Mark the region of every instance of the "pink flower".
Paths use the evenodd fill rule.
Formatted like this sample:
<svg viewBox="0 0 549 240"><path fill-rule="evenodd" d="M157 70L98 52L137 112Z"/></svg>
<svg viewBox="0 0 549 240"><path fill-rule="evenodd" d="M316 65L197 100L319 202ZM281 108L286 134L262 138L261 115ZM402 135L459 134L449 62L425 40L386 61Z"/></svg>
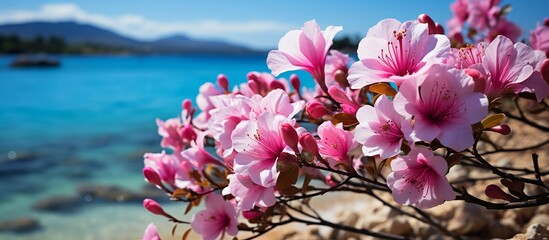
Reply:
<svg viewBox="0 0 549 240"><path fill-rule="evenodd" d="M549 93L549 87L545 81L537 74L531 77L535 71L539 71L539 67L545 58L544 54L537 53L528 46L522 43L515 43L503 36L497 36L489 45L486 49L486 54L483 59L481 72L485 71L488 76L485 83L484 92L490 100L500 96L504 91L508 90L517 93L524 91L534 92L539 102Z"/></svg>
<svg viewBox="0 0 549 240"><path fill-rule="evenodd" d="M475 0L473 1L468 1L468 9L469 15L467 21L471 26L475 28L479 31L482 31L489 27L494 25L497 20L498 14L500 9L497 5L499 4L499 0Z"/></svg>
<svg viewBox="0 0 549 240"><path fill-rule="evenodd" d="M352 166L351 161L348 155L351 150L357 146L357 142L353 141L353 135L351 132L344 130L342 125L340 122L336 127L330 121L326 121L321 124L318 128L317 132L320 139L317 141L320 155L324 158L328 158L329 161L335 164L340 163L349 164L347 165Z"/></svg>
<svg viewBox="0 0 549 240"><path fill-rule="evenodd" d="M549 26L545 25L541 25L538 23L537 27L533 30L530 33L529 42L531 47L534 49L543 51L548 57L549 55Z"/></svg>
<svg viewBox="0 0 549 240"><path fill-rule="evenodd" d="M446 36L438 34L434 35L429 35L428 26L417 21L409 21L402 23L394 19L386 19L381 21L369 30L365 38L360 41L357 53L360 61L353 64L350 69L348 79L352 89L359 89L367 85L379 82L393 82L399 87L404 80L423 72L435 63L441 63L449 52L450 48L450 42Z"/></svg>
<svg viewBox="0 0 549 240"><path fill-rule="evenodd" d="M210 82L205 82L199 89L199 93L196 98L196 102L201 112L194 120L194 123L201 128L207 127L207 123L210 117L209 111L214 108L213 104L211 102L210 97L218 95L223 94L223 91L217 89L215 85Z"/></svg>
<svg viewBox="0 0 549 240"><path fill-rule="evenodd" d="M185 161L181 155L177 152L174 152L174 154L166 154L164 150L160 153L146 153L144 156L144 162L145 166L154 169L160 177L160 179L172 187L176 186L175 185L175 177L178 171L181 162Z"/></svg>
<svg viewBox="0 0 549 240"><path fill-rule="evenodd" d="M322 89L327 93L327 88L325 82L325 65L326 55L332 44L332 41L336 33L342 30L342 27L336 26L328 26L325 31L322 31L314 19L305 23L301 30L293 30L287 33L280 40L278 46L278 50L273 50L269 52L267 59L267 64L273 75L277 76L284 72L296 70L304 70L310 73Z"/></svg>
<svg viewBox="0 0 549 240"><path fill-rule="evenodd" d="M455 62L453 62L453 66L459 69L464 69L476 64L481 63L483 58L485 54L486 47L488 46L488 42L480 42L475 46L468 45L457 50L458 49L452 49L453 51Z"/></svg>
<svg viewBox="0 0 549 240"><path fill-rule="evenodd" d="M436 138L445 146L449 147L457 151L461 151L474 144L471 125L480 121L487 115L488 100L484 94L475 92L472 79L463 70L453 69L448 70L446 66L442 65L434 65L431 70L416 81L408 81L403 84L400 89L394 100L395 110L402 115L409 119L414 118L414 128L411 136L423 141L431 141Z"/></svg>
<svg viewBox="0 0 549 240"><path fill-rule="evenodd" d="M496 25L492 28L491 29L487 37L487 41L492 41L496 36L501 35L502 35L510 39L514 42L516 42L519 37L521 36L522 32L521 28L519 26L503 17L500 17Z"/></svg>
<svg viewBox="0 0 549 240"><path fill-rule="evenodd" d="M393 104L384 94L376 100L374 107L367 105L360 108L357 113L357 118L360 123L355 130L355 139L364 146L362 147L364 155L369 156L379 155L384 159L397 155L400 151L401 146L404 139L411 141L410 137L412 129L410 121L405 119L395 111Z"/></svg>
<svg viewBox="0 0 549 240"><path fill-rule="evenodd" d="M143 240L161 240L161 239L157 231L157 227L152 223L150 223L147 227L145 231L143 236Z"/></svg>
<svg viewBox="0 0 549 240"><path fill-rule="evenodd" d="M200 172L206 164L213 164L222 165L222 160L218 159L211 154L205 149L204 144L204 139L206 136L207 132L200 132L196 140L192 144L190 148L188 148L181 152L181 155L186 159L190 159Z"/></svg>
<svg viewBox="0 0 549 240"><path fill-rule="evenodd" d="M349 73L348 72L348 65L352 60L352 58L348 55L336 50L330 50L330 56L329 54L326 58L325 75L326 73L326 85L329 86L333 84L336 80L336 74L340 71L345 74Z"/></svg>
<svg viewBox="0 0 549 240"><path fill-rule="evenodd" d="M248 175L240 174L233 174L228 176L229 180L229 184L223 191L224 195L232 194L235 198L240 208L245 211L252 209L256 206L259 207L268 207L274 205L276 201L275 195L274 182L269 186L265 187L254 183Z"/></svg>
<svg viewBox="0 0 549 240"><path fill-rule="evenodd" d="M234 168L236 173L244 174L248 174L254 183L258 184L265 187L272 186L273 182L276 182L277 172L277 168L276 164L280 154L286 149L286 145L283 140L280 130L280 126L285 123L289 123L295 125L294 121L289 119L284 116L275 114L270 112L264 112L257 117L257 120L250 120L241 122L233 132L232 139L234 148L237 152L234 160L235 164ZM292 152L289 148L285 151Z"/></svg>
<svg viewBox="0 0 549 240"><path fill-rule="evenodd" d="M161 146L170 148L176 151L180 151L190 144L190 142L196 138L196 134L193 129L192 126L188 125L184 126L179 118L172 118L165 121L165 122L159 119L155 119L158 126L158 134L163 137L161 141Z"/></svg>
<svg viewBox="0 0 549 240"><path fill-rule="evenodd" d="M414 147L407 156L399 156L391 162L392 171L387 177L387 184L392 191L393 198L398 203L408 205L413 205L419 208L430 208L441 204L445 201L455 199L455 194L445 175L448 169L448 166L444 158L434 155L430 149L421 147Z"/></svg>
<svg viewBox="0 0 549 240"><path fill-rule="evenodd" d="M276 89L269 92L265 97L261 97L257 95L251 99L257 103L254 107L254 112L258 115L264 112L269 112L273 113L287 117L292 117L302 110L304 106L304 101L298 101L292 103L288 93L280 89ZM255 117L253 114L251 117Z"/></svg>
<svg viewBox="0 0 549 240"><path fill-rule="evenodd" d="M223 239L225 233L231 236L235 236L238 232L238 220L237 211L231 203L227 202L219 195L212 193L207 196L205 201L206 209L200 211L194 214L191 221L191 228L196 232L201 235L204 240L215 240L221 233L221 238Z"/></svg>

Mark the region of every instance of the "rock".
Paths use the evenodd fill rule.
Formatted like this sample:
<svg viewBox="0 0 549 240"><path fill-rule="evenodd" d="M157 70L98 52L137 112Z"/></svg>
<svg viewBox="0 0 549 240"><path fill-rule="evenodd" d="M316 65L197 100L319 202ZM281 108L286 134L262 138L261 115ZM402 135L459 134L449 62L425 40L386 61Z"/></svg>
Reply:
<svg viewBox="0 0 549 240"><path fill-rule="evenodd" d="M359 217L358 213L345 211L344 212L340 212L337 217L336 223L339 224L353 227L357 224ZM337 229L333 229L329 235L328 239L348 239L352 237L358 238L359 236L354 233L352 233L344 231Z"/></svg>
<svg viewBox="0 0 549 240"><path fill-rule="evenodd" d="M447 227L448 230L460 235L465 235L474 234L479 232L489 225L492 217L486 209L474 204L467 203L462 201L455 201L455 208L453 216L448 222Z"/></svg>
<svg viewBox="0 0 549 240"><path fill-rule="evenodd" d="M533 224L528 227L526 233L523 233L515 235L511 240L545 240L549 239L549 229L546 225L540 224Z"/></svg>
<svg viewBox="0 0 549 240"><path fill-rule="evenodd" d="M367 229L371 229L379 225L384 223L389 219L398 215L399 215L397 212L393 210L388 207L382 206L384 207L374 208L372 212L366 213L362 213L362 216L360 220L360 224L359 225L363 228Z"/></svg>
<svg viewBox="0 0 549 240"><path fill-rule="evenodd" d="M487 228L487 233L491 239L492 238L508 239L512 237L518 232L520 231L520 225L519 225L511 218L504 218L499 221L495 220L490 223Z"/></svg>
<svg viewBox="0 0 549 240"><path fill-rule="evenodd" d="M450 182L461 181L462 181L466 180L469 176L469 170L465 167L461 165L456 165L451 168L450 168L449 172L446 176Z"/></svg>
<svg viewBox="0 0 549 240"><path fill-rule="evenodd" d="M11 232L21 233L33 231L40 229L40 225L38 220L33 218L27 217L22 217L24 218L20 218L8 220L0 222L0 232L6 231Z"/></svg>
<svg viewBox="0 0 549 240"><path fill-rule="evenodd" d="M373 228L372 231L377 232L382 232L389 233L397 235L405 236L410 234L411 232L412 234L412 228L410 224L407 219L403 216L399 216L388 219L385 223L384 223Z"/></svg>
<svg viewBox="0 0 549 240"><path fill-rule="evenodd" d="M536 224L541 224L547 226L549 226L549 215L547 214L537 214L532 218L526 226L530 226Z"/></svg>
<svg viewBox="0 0 549 240"><path fill-rule="evenodd" d="M320 232L318 227L309 227L302 231L293 231L283 235L281 239L296 240L306 239L315 240L323 240L325 239Z"/></svg>
<svg viewBox="0 0 549 240"><path fill-rule="evenodd" d="M57 196L53 196L40 200L31 207L36 210L44 211L63 212L69 212L73 211L80 206L81 199L75 196L66 196L61 195Z"/></svg>
<svg viewBox="0 0 549 240"><path fill-rule="evenodd" d="M437 231L435 227L431 225L418 220L413 218L409 218L408 222L409 222L412 232L414 236L419 238L420 239L426 239L431 236L437 235Z"/></svg>
<svg viewBox="0 0 549 240"><path fill-rule="evenodd" d="M522 225L526 223L533 217L536 212L537 207L530 207L528 208L524 208L510 209L506 211L505 212L503 216L504 220L506 218L513 219L520 225Z"/></svg>

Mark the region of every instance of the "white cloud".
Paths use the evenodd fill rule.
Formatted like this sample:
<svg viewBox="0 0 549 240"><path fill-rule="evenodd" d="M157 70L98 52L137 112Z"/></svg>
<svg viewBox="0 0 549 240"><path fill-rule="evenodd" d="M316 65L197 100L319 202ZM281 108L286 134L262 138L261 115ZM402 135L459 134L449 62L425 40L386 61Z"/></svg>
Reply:
<svg viewBox="0 0 549 240"><path fill-rule="evenodd" d="M212 19L204 19L184 22L182 21L164 22L146 18L140 15L134 14L126 14L118 16L108 16L100 14L87 12L79 7L75 4L67 3L60 3L58 4L45 4L38 10L16 10L0 11L0 23L16 23L32 21L63 21L70 20L82 23L88 23L112 30L122 34L141 39L152 39L167 35L179 33L201 38L207 38L224 39L239 43L243 43L253 47L269 47L276 46L279 37L295 27L288 24L274 21L255 20L245 21L223 21ZM258 42L257 39L265 38L266 35L273 37L272 41L266 42L264 41ZM255 36L255 42L253 36Z"/></svg>

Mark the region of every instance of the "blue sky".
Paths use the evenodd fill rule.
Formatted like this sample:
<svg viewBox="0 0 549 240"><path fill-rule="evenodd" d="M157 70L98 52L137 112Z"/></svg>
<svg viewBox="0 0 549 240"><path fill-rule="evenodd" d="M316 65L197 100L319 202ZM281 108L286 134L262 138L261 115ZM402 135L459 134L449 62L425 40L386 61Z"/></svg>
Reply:
<svg viewBox="0 0 549 240"><path fill-rule="evenodd" d="M334 1L322 0L310 1L288 0L268 1L252 0L214 1L192 1L170 0L155 1L147 0L120 1L104 0L80 0L65 2L40 0L10 1L1 0L0 5L0 23L29 21L38 19L51 21L70 20L95 24L140 39L153 39L175 33L183 33L196 38L221 39L262 49L275 48L280 37L289 30L300 28L307 20L316 19L323 29L329 25L343 25L344 31L338 36L346 34L363 36L369 28L384 18L395 18L401 21L416 19L419 14L427 13L436 21L440 22L444 25L451 16L449 6L452 0L413 1L409 0L353 1ZM540 22L548 16L549 0L502 0L502 4L512 3L514 9L507 17L523 28L525 35Z"/></svg>

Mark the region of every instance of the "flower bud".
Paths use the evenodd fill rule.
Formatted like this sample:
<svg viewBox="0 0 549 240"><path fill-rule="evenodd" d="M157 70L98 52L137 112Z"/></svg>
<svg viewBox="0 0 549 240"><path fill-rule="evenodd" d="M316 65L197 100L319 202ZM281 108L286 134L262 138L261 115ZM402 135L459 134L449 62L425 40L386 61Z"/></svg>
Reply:
<svg viewBox="0 0 549 240"><path fill-rule="evenodd" d="M540 70L542 76L547 83L549 83L549 59L545 59L541 65Z"/></svg>
<svg viewBox="0 0 549 240"><path fill-rule="evenodd" d="M435 23L432 19L431 17L426 14L422 14L418 16L418 21L421 23L428 24L429 34L436 34L437 30L436 29Z"/></svg>
<svg viewBox="0 0 549 240"><path fill-rule="evenodd" d="M301 135L298 140L303 149L308 152L315 156L319 156L319 148L316 139L308 132Z"/></svg>
<svg viewBox="0 0 549 240"><path fill-rule="evenodd" d="M271 82L270 82L269 86L269 90L279 89L284 90L285 90L285 86L279 81L273 81Z"/></svg>
<svg viewBox="0 0 549 240"><path fill-rule="evenodd" d="M248 82L248 86L253 93L258 94L260 93L259 88L256 82L252 80L249 80Z"/></svg>
<svg viewBox="0 0 549 240"><path fill-rule="evenodd" d="M285 123L280 126L280 130L282 134L283 140L295 153L299 153L298 146L297 148L298 142L298 137L297 133L295 129L292 125L288 123Z"/></svg>
<svg viewBox="0 0 549 240"><path fill-rule="evenodd" d="M328 109L320 102L316 100L311 100L313 101L308 102L306 106L306 111L312 118L319 119L323 116L330 113Z"/></svg>
<svg viewBox="0 0 549 240"><path fill-rule="evenodd" d="M344 87L348 87L350 86L348 81L347 78L348 73L345 71L338 69L340 70L336 70L334 74L334 78L337 83Z"/></svg>
<svg viewBox="0 0 549 240"><path fill-rule="evenodd" d="M511 128L506 124L500 124L502 125L495 126L486 130L494 132L501 134L502 135L507 135L511 133Z"/></svg>
<svg viewBox="0 0 549 240"><path fill-rule="evenodd" d="M346 94L340 87L333 85L328 90L328 92L332 98L336 101L340 103L347 104L354 104L348 97Z"/></svg>
<svg viewBox="0 0 549 240"><path fill-rule="evenodd" d="M219 74L217 77L217 85L221 87L225 92L228 92L229 85L227 77L223 74Z"/></svg>
<svg viewBox="0 0 549 240"><path fill-rule="evenodd" d="M192 101L189 99L185 99L182 103L182 108L186 111L188 112L186 113L190 113L192 109Z"/></svg>
<svg viewBox="0 0 549 240"><path fill-rule="evenodd" d="M154 214L164 216L168 218L173 218L172 216L165 212L161 206L155 201L147 198L148 199L144 199L143 204L144 207L150 212Z"/></svg>
<svg viewBox="0 0 549 240"><path fill-rule="evenodd" d="M197 136L197 135L193 128L189 123L188 125L184 126L181 131L181 135L182 139L183 139L189 142L189 143L194 140L196 140Z"/></svg>
<svg viewBox="0 0 549 240"><path fill-rule="evenodd" d="M243 217L247 219L248 220L256 219L262 216L263 214L262 212L255 210L249 210L247 211L243 211L242 213Z"/></svg>
<svg viewBox="0 0 549 240"><path fill-rule="evenodd" d="M299 77L295 74L292 74L290 77L290 81L292 86L296 92L299 92L300 88L300 81Z"/></svg>
<svg viewBox="0 0 549 240"><path fill-rule="evenodd" d="M162 182L159 175L158 174L154 169L148 166L145 166L142 171L146 181L156 186L161 186L162 184Z"/></svg>
<svg viewBox="0 0 549 240"><path fill-rule="evenodd" d="M439 23L435 23L436 30L436 34L439 34L444 35L445 33L445 31L443 27Z"/></svg>
<svg viewBox="0 0 549 240"><path fill-rule="evenodd" d="M504 192L499 186L492 184L491 184L486 187L485 192L486 196L487 196L494 199L498 199L505 200L511 202L517 201L516 200L516 199L510 195Z"/></svg>
<svg viewBox="0 0 549 240"><path fill-rule="evenodd" d="M334 180L333 182L332 175L333 174L327 174L325 177L325 182L328 186L333 187L337 185L337 184Z"/></svg>

